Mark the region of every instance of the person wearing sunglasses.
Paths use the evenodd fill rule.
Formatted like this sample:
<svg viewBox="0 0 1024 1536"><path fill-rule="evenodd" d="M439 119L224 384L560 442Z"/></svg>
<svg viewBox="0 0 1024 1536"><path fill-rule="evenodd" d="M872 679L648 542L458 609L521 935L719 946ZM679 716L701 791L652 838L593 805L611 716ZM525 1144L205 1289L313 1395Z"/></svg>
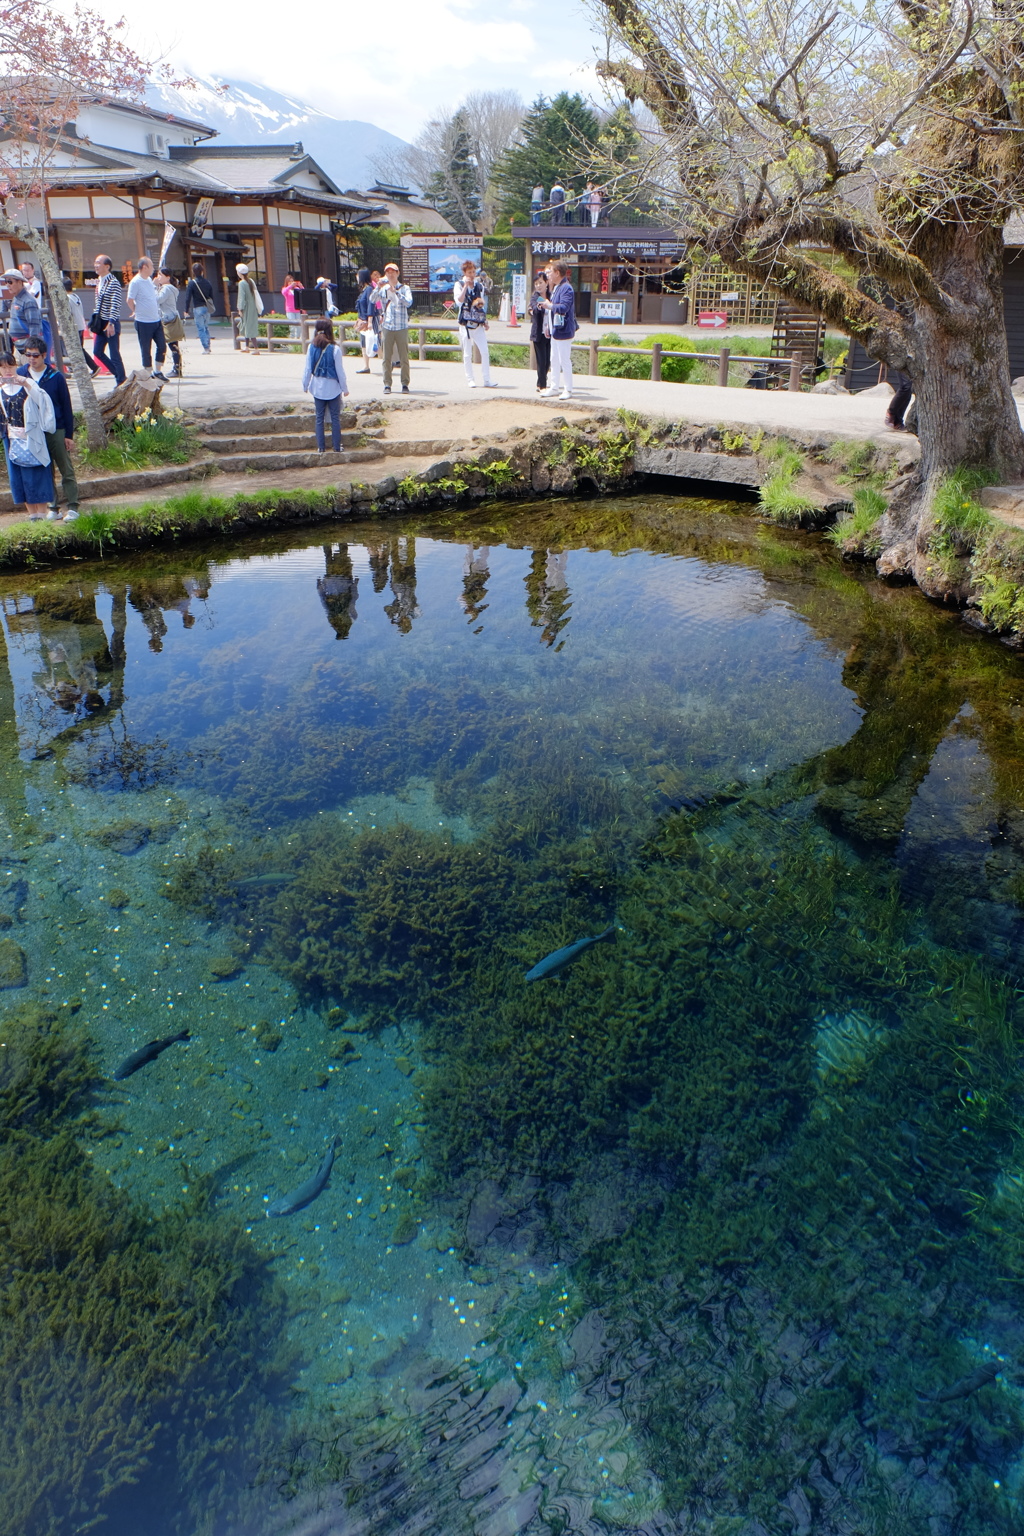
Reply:
<svg viewBox="0 0 1024 1536"><path fill-rule="evenodd" d="M61 520L55 474L59 470L63 495L67 505L66 520L73 520L78 517L79 489L70 451L74 433L74 416L69 388L65 376L47 363L45 342L39 337L28 337L23 350L24 364L17 370L19 377L28 379L48 396L53 405L54 429L45 431L45 439L54 476L53 495L46 515L49 520Z"/></svg>

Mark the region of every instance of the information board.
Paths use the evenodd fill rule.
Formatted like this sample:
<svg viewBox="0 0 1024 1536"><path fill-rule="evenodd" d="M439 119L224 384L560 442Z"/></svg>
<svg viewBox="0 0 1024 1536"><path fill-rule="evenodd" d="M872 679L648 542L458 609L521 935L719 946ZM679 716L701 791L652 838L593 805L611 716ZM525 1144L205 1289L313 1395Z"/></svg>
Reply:
<svg viewBox="0 0 1024 1536"><path fill-rule="evenodd" d="M599 297L596 301L596 308L595 319L597 323L607 322L620 324L625 323L626 305L625 299Z"/></svg>

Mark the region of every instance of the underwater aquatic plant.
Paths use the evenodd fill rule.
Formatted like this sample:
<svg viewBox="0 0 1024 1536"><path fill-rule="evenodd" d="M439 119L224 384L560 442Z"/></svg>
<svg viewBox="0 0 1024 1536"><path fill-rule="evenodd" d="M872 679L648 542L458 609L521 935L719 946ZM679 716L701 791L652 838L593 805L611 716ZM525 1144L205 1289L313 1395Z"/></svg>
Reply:
<svg viewBox="0 0 1024 1536"><path fill-rule="evenodd" d="M285 1300L242 1228L205 1210L200 1199L157 1219L104 1178L81 1143L90 1125L79 1115L96 1075L86 1038L46 1010L25 1006L6 1015L0 1028L0 1173L5 1193L0 1213L0 1498L6 1530L54 1536L104 1523L176 1536L245 1506L247 1485L273 1441L293 1360L281 1340L286 1313Z"/></svg>

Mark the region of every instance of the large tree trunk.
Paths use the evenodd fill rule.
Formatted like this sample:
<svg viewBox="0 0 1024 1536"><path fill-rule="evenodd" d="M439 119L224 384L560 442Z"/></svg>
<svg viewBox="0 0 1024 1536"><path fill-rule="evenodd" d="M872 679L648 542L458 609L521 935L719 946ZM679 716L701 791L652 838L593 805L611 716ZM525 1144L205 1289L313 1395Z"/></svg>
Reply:
<svg viewBox="0 0 1024 1536"><path fill-rule="evenodd" d="M931 306L919 301L910 316L908 336L909 364L917 401L921 462L919 476L896 496L882 526L883 550L878 569L884 575L909 575L931 596L946 597L956 593L960 575L943 568L929 548L935 526L930 507L941 479L960 466L985 468L1004 482L1024 480L1024 438L1016 401L1012 394L1003 307L1003 250L1001 230L932 223L914 247L943 289L963 307L965 318L954 326Z"/></svg>
<svg viewBox="0 0 1024 1536"><path fill-rule="evenodd" d="M56 322L67 359L78 387L89 447L102 449L107 440L99 403L83 353L76 322L64 289L62 275L51 250L44 237L34 228L16 225L9 217L0 212L0 232L24 241L30 248L43 274L53 316Z"/></svg>

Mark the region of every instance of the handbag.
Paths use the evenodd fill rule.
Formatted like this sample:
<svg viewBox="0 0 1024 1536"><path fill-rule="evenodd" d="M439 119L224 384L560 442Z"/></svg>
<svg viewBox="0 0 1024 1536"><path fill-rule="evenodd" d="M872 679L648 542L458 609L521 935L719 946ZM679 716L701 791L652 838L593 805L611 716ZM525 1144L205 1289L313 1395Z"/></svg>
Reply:
<svg viewBox="0 0 1024 1536"><path fill-rule="evenodd" d="M8 450L11 462L18 467L44 467L48 460L40 460L32 452L25 438L9 436L8 441Z"/></svg>
<svg viewBox="0 0 1024 1536"><path fill-rule="evenodd" d="M185 339L185 327L182 319L179 315L163 322L163 327L165 339L176 344Z"/></svg>
<svg viewBox="0 0 1024 1536"><path fill-rule="evenodd" d="M99 309L103 292L103 287L97 288L94 310L89 322L89 328L93 335L97 336L104 331L108 323L108 319L100 316Z"/></svg>

